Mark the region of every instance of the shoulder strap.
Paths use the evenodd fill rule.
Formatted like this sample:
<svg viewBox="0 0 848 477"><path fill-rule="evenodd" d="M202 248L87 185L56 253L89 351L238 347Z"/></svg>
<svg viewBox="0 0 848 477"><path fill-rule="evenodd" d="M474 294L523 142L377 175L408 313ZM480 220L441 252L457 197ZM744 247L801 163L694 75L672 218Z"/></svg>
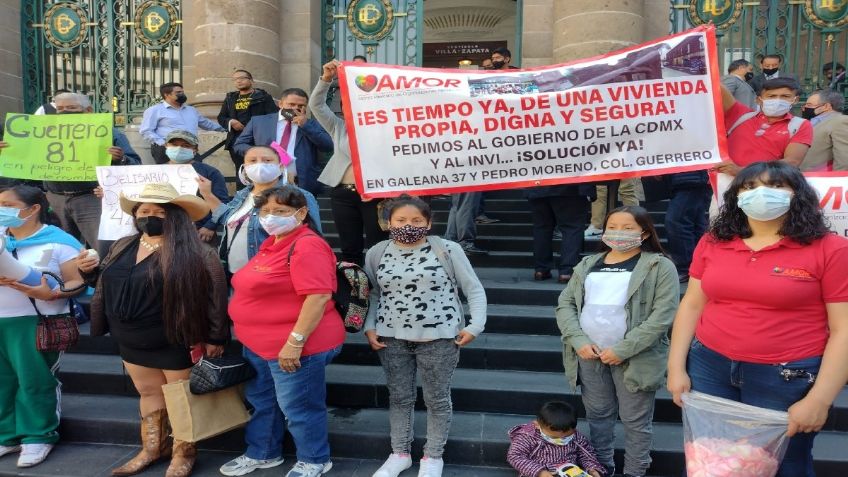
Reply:
<svg viewBox="0 0 848 477"><path fill-rule="evenodd" d="M44 316L37 307L35 300L31 297L27 296L27 297L31 303L36 312L37 316L40 318L44 318ZM16 261L18 259L17 250L18 249L14 249L11 253L13 257L14 257Z"/></svg>
<svg viewBox="0 0 848 477"><path fill-rule="evenodd" d="M451 257L442 239L437 236L427 236L428 243L430 244L440 263L445 270L449 278L456 288L456 277Z"/></svg>
<svg viewBox="0 0 848 477"><path fill-rule="evenodd" d="M307 234L302 236L295 239L292 244L287 255L287 266L290 267L291 258L295 249L295 246L297 242L298 241L302 238L310 236L318 236L315 234Z"/></svg>
<svg viewBox="0 0 848 477"><path fill-rule="evenodd" d="M800 117L794 116L790 120L788 126L788 131L790 135L790 139L799 131L803 124L806 120Z"/></svg>
<svg viewBox="0 0 848 477"><path fill-rule="evenodd" d="M755 111L750 111L743 114L727 129L726 133L728 138L732 132L739 126L746 121L756 116L757 112Z"/></svg>

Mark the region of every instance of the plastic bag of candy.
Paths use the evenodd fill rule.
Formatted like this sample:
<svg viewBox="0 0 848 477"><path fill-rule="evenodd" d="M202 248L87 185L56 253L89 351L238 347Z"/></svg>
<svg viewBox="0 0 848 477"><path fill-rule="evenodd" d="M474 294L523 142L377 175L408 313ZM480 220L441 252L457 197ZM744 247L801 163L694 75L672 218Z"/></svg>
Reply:
<svg viewBox="0 0 848 477"><path fill-rule="evenodd" d="M765 409L701 393L691 392L683 394L684 451L688 477L772 477L776 474L789 442L787 433L788 418L786 412Z"/></svg>
<svg viewBox="0 0 848 477"><path fill-rule="evenodd" d="M591 475L586 472L578 466L570 463L566 463L558 467L555 473L554 472L555 477L591 477Z"/></svg>

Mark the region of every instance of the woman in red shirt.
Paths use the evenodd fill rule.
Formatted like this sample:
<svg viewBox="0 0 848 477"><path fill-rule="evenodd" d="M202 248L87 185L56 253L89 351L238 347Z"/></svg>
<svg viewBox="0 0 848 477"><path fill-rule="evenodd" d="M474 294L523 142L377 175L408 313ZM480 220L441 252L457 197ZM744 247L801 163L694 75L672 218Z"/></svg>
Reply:
<svg viewBox="0 0 848 477"><path fill-rule="evenodd" d="M244 346L243 354L257 371L257 377L247 384L246 397L255 410L247 426L245 439L249 448L278 448L282 442L269 446L267 440L281 435L284 415L297 449L297 462L286 477L317 477L332 468L327 430L325 368L339 352L345 338L342 320L335 308L330 295L336 290L335 257L327 242L315 232L304 195L296 187L287 185L263 192L257 200L261 225L270 235L253 258L232 277L233 293L228 312L234 323L235 333ZM282 460L263 456L267 467L278 465Z"/></svg>
<svg viewBox="0 0 848 477"><path fill-rule="evenodd" d="M790 443L777 476L814 476L812 450L815 433L823 427L831 404L848 379L848 275L848 241L827 229L816 193L797 169L781 161L753 163L739 172L724 196L724 207L696 249L690 271L691 279L674 321L668 367L668 387L679 406L681 394L690 389L760 407L788 411Z"/></svg>

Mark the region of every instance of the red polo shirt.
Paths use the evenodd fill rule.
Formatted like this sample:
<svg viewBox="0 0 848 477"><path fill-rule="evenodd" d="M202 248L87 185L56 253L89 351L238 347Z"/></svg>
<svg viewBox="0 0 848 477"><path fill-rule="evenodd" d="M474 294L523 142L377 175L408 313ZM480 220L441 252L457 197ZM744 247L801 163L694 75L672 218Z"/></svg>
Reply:
<svg viewBox="0 0 848 477"><path fill-rule="evenodd" d="M754 253L740 238L721 243L706 234L696 248L689 275L701 281L701 286L708 299L696 328L696 337L709 348L732 360L765 364L781 363L822 355L828 338L826 303L848 302L848 240L832 233L807 246L786 239Z"/></svg>
<svg viewBox="0 0 848 477"><path fill-rule="evenodd" d="M329 294L337 289L335 257L327 242L304 225L278 242L271 236L261 245L257 254L233 276L232 283L234 291L228 309L238 339L253 352L265 359L275 359L287 340L298 318L306 296L312 294ZM324 352L341 345L345 338L345 332L341 318L330 300L318 325L308 338L303 349L302 356ZM300 238L297 242L289 265L288 254L294 240Z"/></svg>
<svg viewBox="0 0 848 477"><path fill-rule="evenodd" d="M788 128L789 122L793 116L788 113L780 120L769 125L768 121L763 113L759 111L757 115L747 120L735 128L728 138L728 151L731 159L736 165L743 167L755 162L778 160L783 158L786 147L791 143L797 143L811 145L813 137L813 129L809 121L804 121L794 136L790 136ZM725 128L730 129L741 116L753 110L737 101L725 114ZM763 131L760 135L756 134L761 130Z"/></svg>

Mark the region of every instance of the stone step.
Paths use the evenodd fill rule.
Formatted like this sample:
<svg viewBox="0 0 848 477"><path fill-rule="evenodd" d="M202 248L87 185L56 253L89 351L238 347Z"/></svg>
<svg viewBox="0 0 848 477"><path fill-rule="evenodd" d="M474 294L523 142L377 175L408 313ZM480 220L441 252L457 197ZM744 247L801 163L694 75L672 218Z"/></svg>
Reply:
<svg viewBox="0 0 848 477"><path fill-rule="evenodd" d="M54 449L44 463L32 468L20 469L15 466L15 457L9 456L0 461L0 477L111 477L110 471L133 457L139 450L139 446L67 442L63 440ZM370 477L382 464L382 460L332 457L333 467L328 476L361 477ZM195 477L222 477L218 470L220 466L242 453L238 451L219 451L202 449L191 475ZM515 477L515 472L504 467L469 466L453 465L447 463L443 473L443 477ZM260 469L248 474L252 477L280 477L292 467L296 460L288 448L285 461L280 467L268 469ZM140 477L162 477L168 465L167 459L154 464L145 471L136 475ZM416 474L418 467L417 462L411 469L402 474L402 477L411 477Z"/></svg>
<svg viewBox="0 0 848 477"><path fill-rule="evenodd" d="M63 398L63 418L60 432L65 442L105 443L131 445L138 445L138 403L136 398L130 397L80 395L67 394ZM455 412L444 456L446 462L457 465L506 467L505 458L509 442L506 432L513 426L531 421L532 415L498 414ZM387 409L353 409L331 408L329 423L331 451L334 458L383 459L389 451L388 413ZM682 425L678 423L654 423L652 474L679 475L683 470L682 439ZM814 448L816 471L822 476L840 476L848 463L845 451L848 446L848 434L825 431L817 437ZM243 451L243 430L237 429L221 436L201 442L201 449L236 452ZM426 413L418 410L415 414L415 442L413 454L419 457L426 432ZM112 455L104 454L98 464L114 463L130 454L114 450ZM616 456L620 466L623 441L621 425L617 425ZM580 420L577 428L584 433L588 432L586 421ZM285 447L287 455L292 451L291 442L288 438ZM59 472L41 475L78 475ZM211 467L213 468L226 459L222 458ZM4 459L1 463L6 466L9 461Z"/></svg>
<svg viewBox="0 0 848 477"><path fill-rule="evenodd" d="M562 372L549 372L459 368L455 371L452 383L453 408L458 411L504 414L533 414L543 402L554 398L568 400L576 409L581 417L585 415L579 393L571 391ZM60 375L65 392L103 396L136 396L130 377L124 372L120 357L113 355L66 354L62 359ZM385 386L385 376L381 367L374 365L331 364L327 369L328 404L335 407L364 409L387 407L388 393ZM826 430L848 431L848 388L838 396L825 427ZM654 421L680 423L680 409L672 402L668 393L661 389L657 394Z"/></svg>

